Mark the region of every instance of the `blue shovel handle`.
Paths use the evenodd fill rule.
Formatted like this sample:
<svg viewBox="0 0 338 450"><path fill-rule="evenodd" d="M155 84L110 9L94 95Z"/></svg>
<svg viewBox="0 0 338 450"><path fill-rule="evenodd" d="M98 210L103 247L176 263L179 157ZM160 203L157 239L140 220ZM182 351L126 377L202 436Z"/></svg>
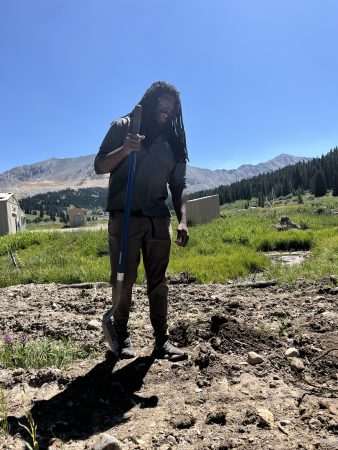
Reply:
<svg viewBox="0 0 338 450"><path fill-rule="evenodd" d="M134 177L136 166L136 152L132 151L130 155L129 170L128 174L127 189L125 205L123 224L122 231L122 236L118 267L117 280L119 282L123 281L124 277L125 269L126 255L128 236L129 225L131 205L134 182ZM138 134L140 130L140 126L142 109L142 105L137 105L134 109L133 115L132 130L132 134Z"/></svg>

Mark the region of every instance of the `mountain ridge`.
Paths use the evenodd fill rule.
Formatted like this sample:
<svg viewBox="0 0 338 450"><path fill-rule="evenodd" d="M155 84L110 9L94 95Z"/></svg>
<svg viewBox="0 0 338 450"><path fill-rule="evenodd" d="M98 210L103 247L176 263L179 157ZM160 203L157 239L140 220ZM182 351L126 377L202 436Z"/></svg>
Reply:
<svg viewBox="0 0 338 450"><path fill-rule="evenodd" d="M52 158L32 164L15 167L0 174L0 190L15 193L22 197L50 191L56 191L67 188L107 187L109 175L96 175L93 168L95 155L88 155L72 158ZM277 170L288 165L293 165L300 161L307 161L312 158L294 156L283 153L266 162L254 165L250 164L244 164L235 169L205 169L187 165L187 184L190 192L204 190L216 187L222 184L226 185L242 179Z"/></svg>

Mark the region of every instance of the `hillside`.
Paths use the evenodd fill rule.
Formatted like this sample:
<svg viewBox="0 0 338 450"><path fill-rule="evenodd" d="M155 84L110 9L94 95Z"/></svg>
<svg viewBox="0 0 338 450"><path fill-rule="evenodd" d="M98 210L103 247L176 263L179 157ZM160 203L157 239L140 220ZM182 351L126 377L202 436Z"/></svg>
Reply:
<svg viewBox="0 0 338 450"><path fill-rule="evenodd" d="M7 191L17 193L22 197L50 191L57 191L69 188L107 187L108 181L108 175L96 175L93 169L93 164L95 155L88 155L75 158L59 159L55 158L29 165L17 167L0 174L0 191ZM218 170L212 170L195 167L188 165L187 174L187 181L190 192L214 188L222 184L226 185L246 178L273 171L286 166L295 164L300 161L305 161L311 159L304 157L298 157L282 154L269 161L255 165L243 165L236 169L228 170L224 169Z"/></svg>
<svg viewBox="0 0 338 450"><path fill-rule="evenodd" d="M320 197L326 194L328 190L332 190L333 197L338 195L338 146L319 158L314 158L309 161L302 161L293 165L289 165L274 171L257 175L251 178L245 178L229 185L224 184L212 189L196 191L190 194L191 199L205 196L218 194L220 198L220 204L229 203L239 200L249 200L253 197L258 198L258 206L263 206L266 200L273 202L275 198L292 194L302 195L306 191L311 191L316 197Z"/></svg>

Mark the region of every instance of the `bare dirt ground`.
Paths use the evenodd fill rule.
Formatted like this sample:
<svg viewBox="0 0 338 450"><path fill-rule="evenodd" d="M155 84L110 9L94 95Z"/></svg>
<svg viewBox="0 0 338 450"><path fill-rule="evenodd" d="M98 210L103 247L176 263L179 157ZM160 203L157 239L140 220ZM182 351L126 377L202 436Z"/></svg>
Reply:
<svg viewBox="0 0 338 450"><path fill-rule="evenodd" d="M258 449L338 449L338 342L337 277L332 277L315 284L300 281L291 291L277 286L199 285L174 279L170 285L170 318L172 339L189 353L189 360L175 363L153 360L151 356L153 341L149 320L145 287L139 286L134 288L134 303L130 321L133 339L138 355L134 360L116 362L104 343L100 323L102 315L110 306L110 288L101 285L66 288L54 284L18 286L0 289L0 335L27 336L32 339L44 336L70 338L95 351L92 357L75 364L67 370L46 369L40 370L0 369L0 386L5 390L8 400L11 435L1 444L3 449L19 450L24 448L23 440L30 438L18 424L18 420L24 422L20 390L24 387L37 428L40 449L178 449ZM103 432L115 437L121 442L121 447L100 445ZM248 352L256 352L259 356L248 361ZM287 357L284 352L288 351L297 356Z"/></svg>

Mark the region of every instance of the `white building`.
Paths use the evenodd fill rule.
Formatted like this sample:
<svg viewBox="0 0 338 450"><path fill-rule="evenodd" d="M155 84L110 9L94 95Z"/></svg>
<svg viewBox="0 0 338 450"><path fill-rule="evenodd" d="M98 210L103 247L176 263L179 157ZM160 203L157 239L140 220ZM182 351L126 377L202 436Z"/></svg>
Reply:
<svg viewBox="0 0 338 450"><path fill-rule="evenodd" d="M86 222L86 211L81 208L71 207L67 210L69 218L69 223L70 227L78 227L85 226Z"/></svg>
<svg viewBox="0 0 338 450"><path fill-rule="evenodd" d="M0 193L0 235L12 234L17 232L22 231L26 228L26 218L24 213L20 207L18 201L13 193Z"/></svg>

